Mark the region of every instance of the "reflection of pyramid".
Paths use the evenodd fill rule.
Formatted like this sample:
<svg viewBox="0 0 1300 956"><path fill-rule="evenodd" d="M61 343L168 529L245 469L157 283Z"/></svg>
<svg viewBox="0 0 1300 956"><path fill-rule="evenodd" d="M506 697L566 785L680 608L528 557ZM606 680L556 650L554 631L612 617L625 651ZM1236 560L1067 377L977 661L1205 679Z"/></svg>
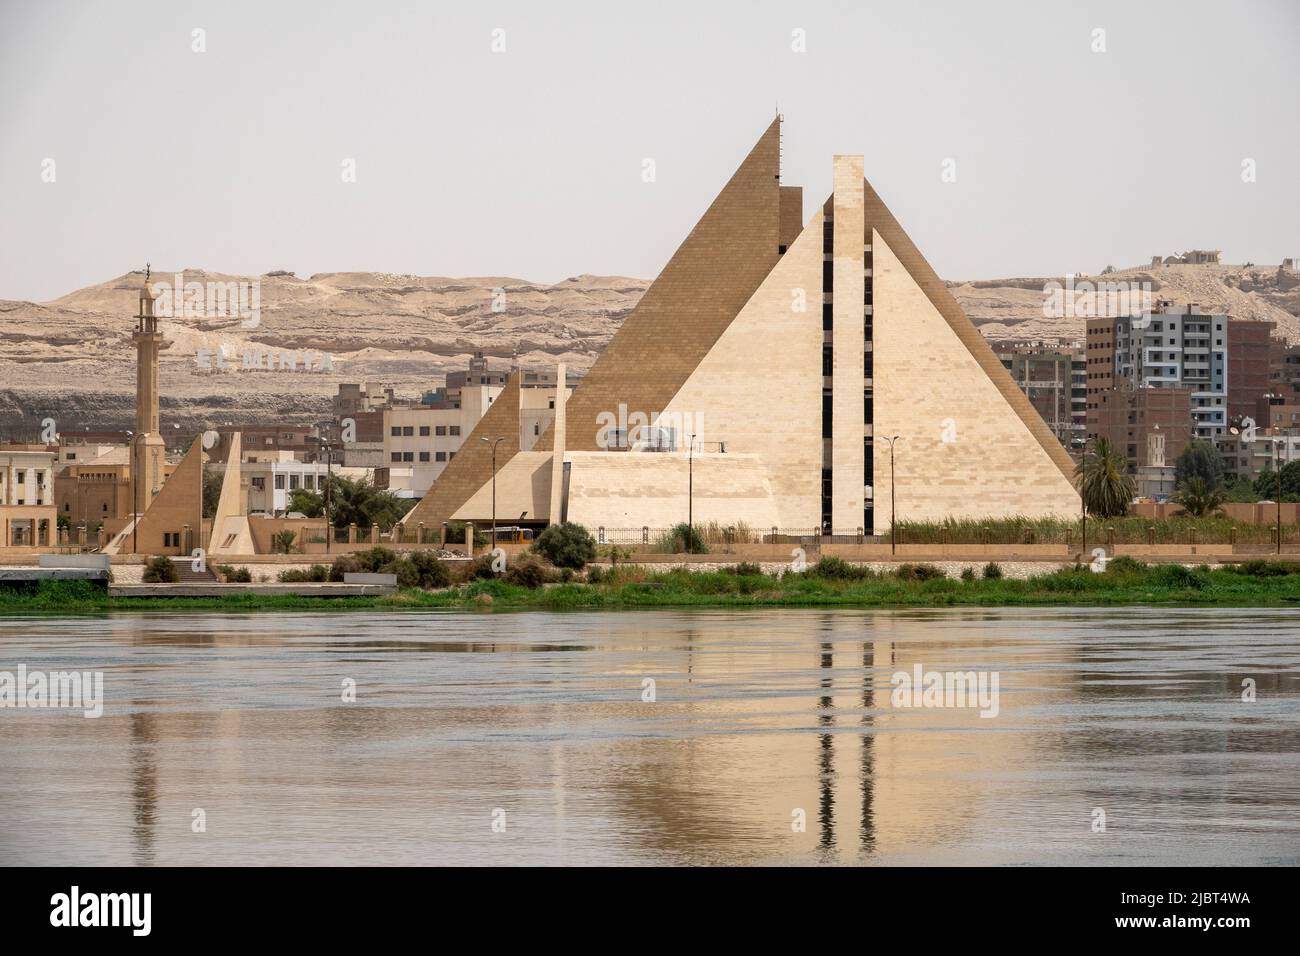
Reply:
<svg viewBox="0 0 1300 956"><path fill-rule="evenodd" d="M480 521L492 473L488 446L479 436L508 436L498 449L498 514L613 528L669 527L692 514L695 521L850 534L887 528L890 473L888 445L872 436L896 436L897 514L914 520L1005 515L1072 515L1077 508L1070 459L864 177L861 157L835 157L833 196L805 226L802 222L802 189L779 184L780 120L773 121L566 403L566 440L558 450L552 429L529 452L520 452L517 383L509 385L407 521L432 525L454 518ZM559 516L550 514L550 460L557 450L565 466ZM638 413L651 428L618 435L617 449L607 449L609 420L638 422Z"/></svg>

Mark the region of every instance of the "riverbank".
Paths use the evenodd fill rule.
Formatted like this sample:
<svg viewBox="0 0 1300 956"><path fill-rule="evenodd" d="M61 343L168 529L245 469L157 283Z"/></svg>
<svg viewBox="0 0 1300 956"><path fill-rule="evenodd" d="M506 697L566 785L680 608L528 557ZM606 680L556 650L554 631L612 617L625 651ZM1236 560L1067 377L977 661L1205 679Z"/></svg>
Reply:
<svg viewBox="0 0 1300 956"><path fill-rule="evenodd" d="M1109 606L1138 605L1283 607L1300 605L1300 564L1257 562L1211 568L1176 565L1145 565L1130 559L1114 559L1103 572L1071 565L1021 579L1004 578L999 567L968 568L962 577L950 577L931 565L904 565L885 573L828 559L804 572L773 575L744 565L728 570L697 572L678 568L657 573L644 567L621 567L612 573L603 568L596 582L576 581L529 588L490 578L439 590L406 589L390 595L343 597L239 593L208 597L112 597L81 582L44 582L32 594L0 593L0 614L98 613L107 611L190 610L254 611L267 610L393 610L418 609L479 610L551 610L692 607L813 607L914 608L965 606Z"/></svg>

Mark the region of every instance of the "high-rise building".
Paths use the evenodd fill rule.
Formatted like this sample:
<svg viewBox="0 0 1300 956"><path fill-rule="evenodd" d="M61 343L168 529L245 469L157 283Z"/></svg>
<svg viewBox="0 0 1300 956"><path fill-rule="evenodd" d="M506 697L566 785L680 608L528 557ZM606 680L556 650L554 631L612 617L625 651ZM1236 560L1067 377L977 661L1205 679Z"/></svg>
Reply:
<svg viewBox="0 0 1300 956"><path fill-rule="evenodd" d="M1089 331L1096 329L1098 379L1094 379L1098 390L1121 385L1137 389L1156 388L1190 388L1196 437L1211 438L1223 432L1228 424L1227 315L1206 313L1194 304L1180 307L1166 301L1144 315L1089 320ZM1110 327L1110 336L1099 330ZM1103 373L1103 360L1108 367Z"/></svg>

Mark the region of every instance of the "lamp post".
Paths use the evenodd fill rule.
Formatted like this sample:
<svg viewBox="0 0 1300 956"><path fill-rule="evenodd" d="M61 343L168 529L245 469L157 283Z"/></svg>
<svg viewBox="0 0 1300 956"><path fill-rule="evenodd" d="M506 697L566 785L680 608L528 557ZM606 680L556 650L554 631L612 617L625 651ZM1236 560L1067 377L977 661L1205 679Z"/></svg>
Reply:
<svg viewBox="0 0 1300 956"><path fill-rule="evenodd" d="M331 520L332 464L332 448L327 438L318 438L327 460L327 475L323 498L323 506L326 523L326 554L331 553L331 548L334 531Z"/></svg>
<svg viewBox="0 0 1300 956"><path fill-rule="evenodd" d="M1084 485L1086 480L1088 447L1096 438L1085 439L1082 450L1079 475L1079 490L1081 502L1081 539L1080 560L1087 554L1086 541L1086 499L1084 491Z"/></svg>
<svg viewBox="0 0 1300 956"><path fill-rule="evenodd" d="M688 458L688 535L687 548L690 549L692 542L693 536L693 452L696 436L692 433L689 437Z"/></svg>
<svg viewBox="0 0 1300 956"><path fill-rule="evenodd" d="M896 513L895 502L896 498L895 485L895 472L894 449L896 441L901 440L901 436L895 435L893 436L881 436L889 443L890 451L890 487L891 521L891 556L896 555Z"/></svg>
<svg viewBox="0 0 1300 956"><path fill-rule="evenodd" d="M504 435L493 439L481 436L480 440L491 445L492 461L492 511L491 524L492 528L491 545L492 549L497 548L496 519L496 454L497 446L501 441L505 440ZM473 542L466 542L468 548Z"/></svg>

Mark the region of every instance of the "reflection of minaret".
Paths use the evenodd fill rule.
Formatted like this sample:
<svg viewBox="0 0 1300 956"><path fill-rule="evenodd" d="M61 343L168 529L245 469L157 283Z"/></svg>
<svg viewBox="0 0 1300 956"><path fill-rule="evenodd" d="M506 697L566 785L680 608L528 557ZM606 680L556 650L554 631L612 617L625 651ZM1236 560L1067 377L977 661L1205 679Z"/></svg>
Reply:
<svg viewBox="0 0 1300 956"><path fill-rule="evenodd" d="M819 821L821 829L820 845L824 850L835 846L834 825L834 754L833 733L819 734L819 751L818 760L820 796L819 805ZM822 643L821 648L820 666L826 672L821 681L821 686L826 692L819 700L818 724L827 728L833 727L833 643Z"/></svg>
<svg viewBox="0 0 1300 956"><path fill-rule="evenodd" d="M140 293L137 323L133 336L137 351L135 434L132 439L131 462L133 490L132 512L136 515L143 515L162 485L165 456L165 445L160 433L159 394L159 355L162 336L157 327L157 319L154 315L154 298L149 288L149 272L146 268L146 277Z"/></svg>

